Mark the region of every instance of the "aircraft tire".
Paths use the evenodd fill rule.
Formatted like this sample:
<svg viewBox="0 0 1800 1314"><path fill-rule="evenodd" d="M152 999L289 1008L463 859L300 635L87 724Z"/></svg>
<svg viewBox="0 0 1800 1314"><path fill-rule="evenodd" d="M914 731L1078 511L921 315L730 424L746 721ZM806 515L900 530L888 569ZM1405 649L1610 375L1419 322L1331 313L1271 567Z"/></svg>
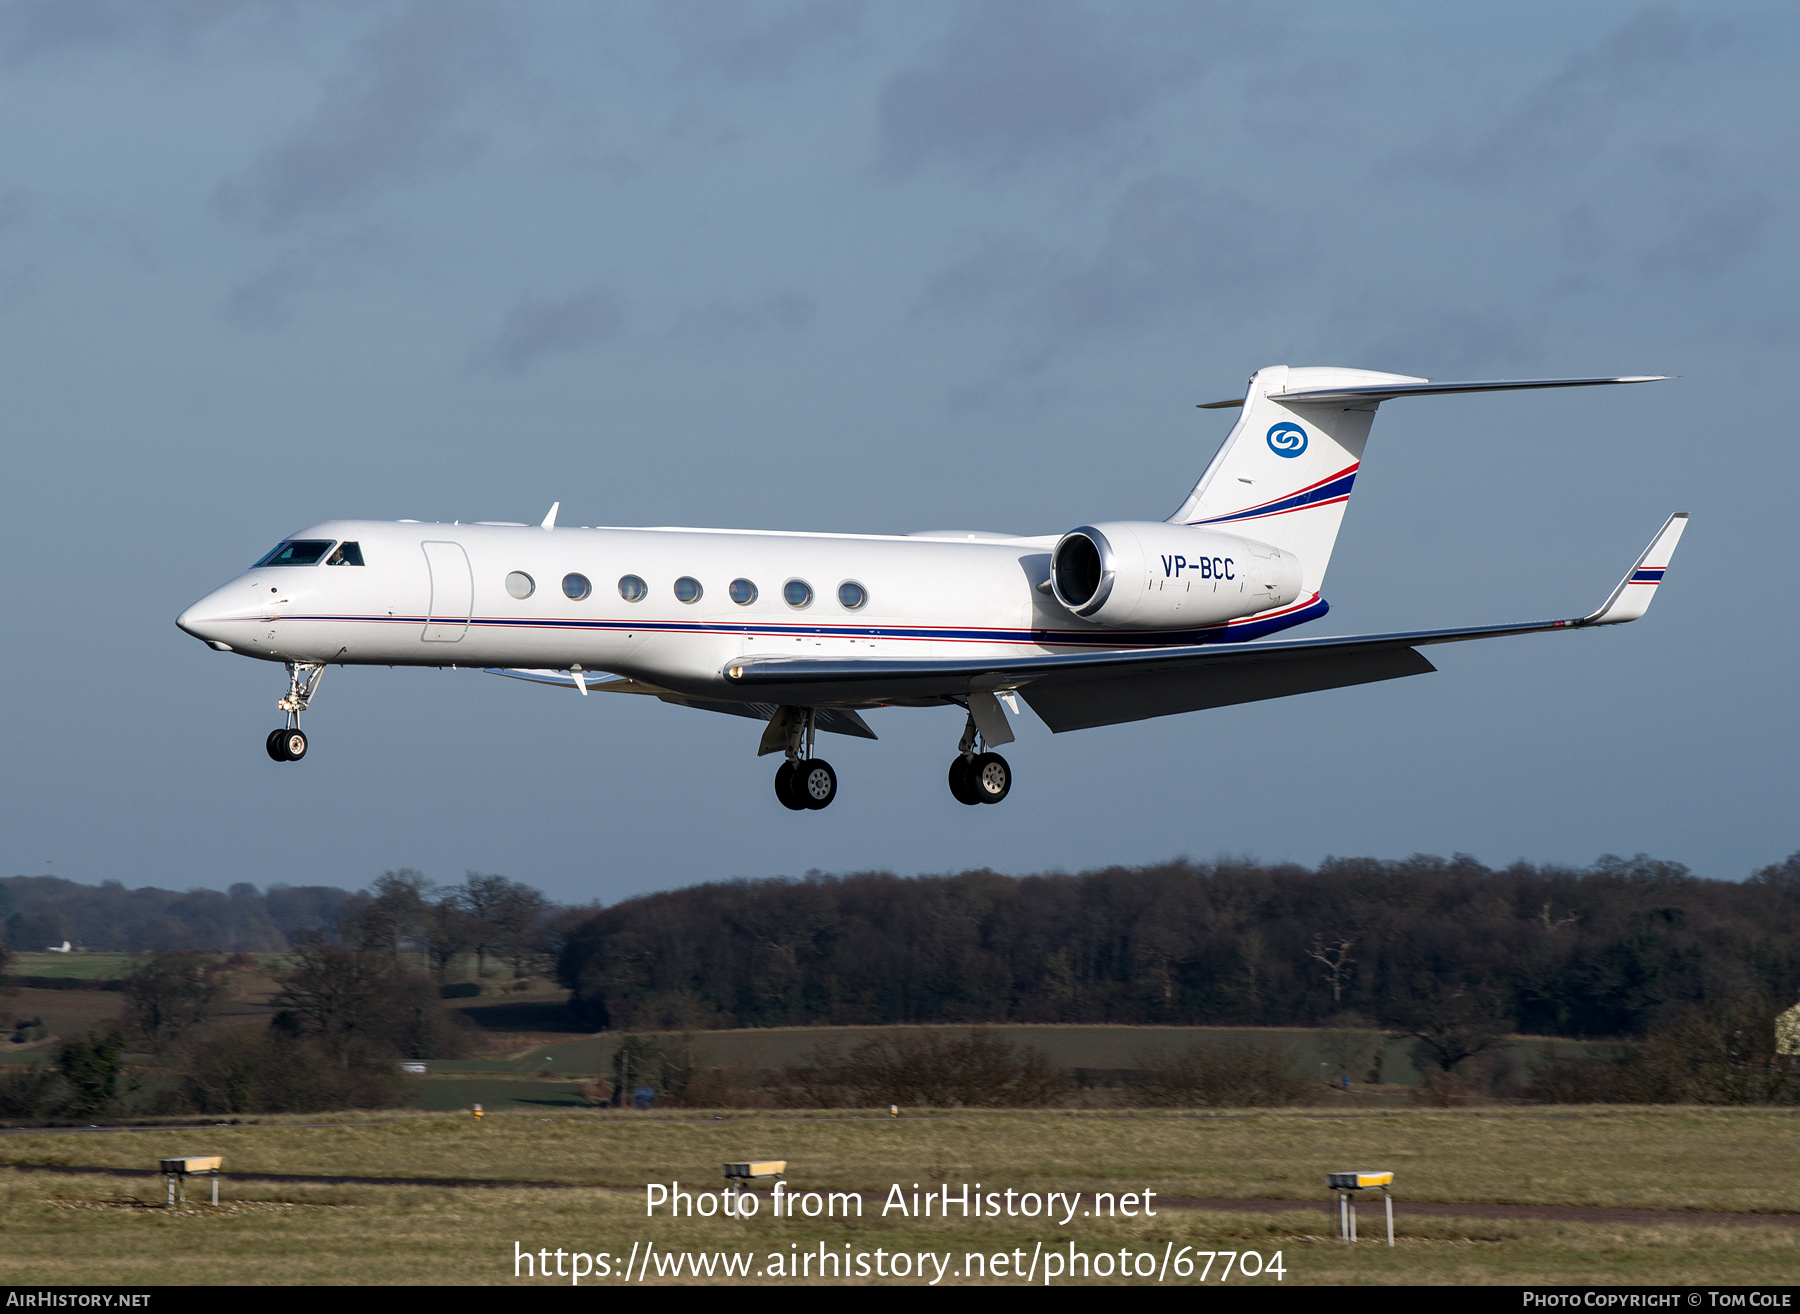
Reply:
<svg viewBox="0 0 1800 1314"><path fill-rule="evenodd" d="M953 759L949 769L948 778L951 793L958 802L972 806L981 801L973 791L968 779L968 769L971 760L967 755L959 754Z"/></svg>
<svg viewBox="0 0 1800 1314"><path fill-rule="evenodd" d="M823 759L814 758L803 762L796 771L794 791L803 801L803 806L811 810L822 810L834 800L837 792L837 782L834 769Z"/></svg>
<svg viewBox="0 0 1800 1314"><path fill-rule="evenodd" d="M267 753L272 760L279 762L287 760L281 745L281 740L285 733L281 728L269 732L266 738L265 745Z"/></svg>
<svg viewBox="0 0 1800 1314"><path fill-rule="evenodd" d="M969 765L966 778L971 792L979 803L998 803L1008 795L1012 783L1010 769L1005 759L996 753L989 752L977 755Z"/></svg>
<svg viewBox="0 0 1800 1314"><path fill-rule="evenodd" d="M284 761L300 761L306 754L308 745L306 737L298 728L291 730L283 731L280 746L284 754Z"/></svg>
<svg viewBox="0 0 1800 1314"><path fill-rule="evenodd" d="M779 766L775 779L775 791L780 802L790 810L805 810L806 803L798 797L795 790L795 763L788 761Z"/></svg>

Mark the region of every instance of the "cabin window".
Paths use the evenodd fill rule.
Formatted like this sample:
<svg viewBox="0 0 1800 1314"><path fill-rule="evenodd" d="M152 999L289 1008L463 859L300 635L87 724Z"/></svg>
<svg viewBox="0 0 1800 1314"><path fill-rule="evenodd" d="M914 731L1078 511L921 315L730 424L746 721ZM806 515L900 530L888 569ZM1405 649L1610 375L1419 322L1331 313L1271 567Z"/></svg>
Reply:
<svg viewBox="0 0 1800 1314"><path fill-rule="evenodd" d="M647 596L648 590L646 582L640 577L628 573L618 581L618 590L622 598L629 602L639 602Z"/></svg>
<svg viewBox="0 0 1800 1314"><path fill-rule="evenodd" d="M362 567L364 563L358 541L345 541L329 557L326 564L332 566L353 566Z"/></svg>
<svg viewBox="0 0 1800 1314"><path fill-rule="evenodd" d="M565 596L571 600L578 601L586 599L591 594L591 584L587 577L578 573L569 573L563 578L562 587Z"/></svg>
<svg viewBox="0 0 1800 1314"><path fill-rule="evenodd" d="M838 587L838 598L841 605L847 610L853 611L862 608L868 600L867 590L860 583L853 581L845 581Z"/></svg>
<svg viewBox="0 0 1800 1314"><path fill-rule="evenodd" d="M728 588L728 593L732 601L741 606L746 606L755 602L759 596L757 587L753 582L743 578L733 579Z"/></svg>
<svg viewBox="0 0 1800 1314"><path fill-rule="evenodd" d="M517 570L508 574L505 581L505 587L508 594L515 599L523 600L532 596L535 591L535 582L529 574Z"/></svg>
<svg viewBox="0 0 1800 1314"><path fill-rule="evenodd" d="M813 598L813 592L809 584L799 579L790 579L783 587L783 597L789 606L799 609L809 606Z"/></svg>
<svg viewBox="0 0 1800 1314"><path fill-rule="evenodd" d="M317 564L333 546L333 540L288 540L279 544L255 564L253 568L272 566L309 566Z"/></svg>
<svg viewBox="0 0 1800 1314"><path fill-rule="evenodd" d="M678 600L689 605L699 600L703 593L702 585L694 577L683 576L676 580L674 586L674 593Z"/></svg>

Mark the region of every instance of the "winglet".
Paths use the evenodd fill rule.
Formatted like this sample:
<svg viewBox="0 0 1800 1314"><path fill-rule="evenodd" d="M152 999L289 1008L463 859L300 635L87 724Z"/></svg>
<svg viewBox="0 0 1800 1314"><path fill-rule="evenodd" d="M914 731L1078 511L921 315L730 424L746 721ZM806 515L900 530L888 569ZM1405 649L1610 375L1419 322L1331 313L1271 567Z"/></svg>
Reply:
<svg viewBox="0 0 1800 1314"><path fill-rule="evenodd" d="M549 510L541 525L543 529L550 530L554 528L556 519L560 506L560 501L555 501Z"/></svg>
<svg viewBox="0 0 1800 1314"><path fill-rule="evenodd" d="M1632 621L1644 615L1667 568L1688 520L1688 513L1682 512L1671 515L1633 567L1615 589L1602 607L1577 623L1583 625L1617 624Z"/></svg>

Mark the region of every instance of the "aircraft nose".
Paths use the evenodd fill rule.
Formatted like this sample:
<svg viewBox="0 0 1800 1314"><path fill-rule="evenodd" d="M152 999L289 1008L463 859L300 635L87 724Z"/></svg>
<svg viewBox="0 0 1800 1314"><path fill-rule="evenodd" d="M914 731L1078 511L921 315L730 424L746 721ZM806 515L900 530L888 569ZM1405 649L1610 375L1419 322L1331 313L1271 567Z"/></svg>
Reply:
<svg viewBox="0 0 1800 1314"><path fill-rule="evenodd" d="M233 651L232 646L224 640L221 631L230 611L219 590L188 607L176 619L176 624L182 630L220 651Z"/></svg>

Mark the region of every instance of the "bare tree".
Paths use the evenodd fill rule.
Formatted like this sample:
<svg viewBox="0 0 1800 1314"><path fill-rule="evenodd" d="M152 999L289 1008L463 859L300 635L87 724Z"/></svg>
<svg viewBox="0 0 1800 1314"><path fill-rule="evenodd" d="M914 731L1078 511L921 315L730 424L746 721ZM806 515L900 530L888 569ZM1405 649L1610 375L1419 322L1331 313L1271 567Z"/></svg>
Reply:
<svg viewBox="0 0 1800 1314"><path fill-rule="evenodd" d="M456 958L473 947L477 933L476 924L453 894L449 894L427 906L425 940L427 956L440 982L445 979L450 966Z"/></svg>
<svg viewBox="0 0 1800 1314"><path fill-rule="evenodd" d="M1491 984L1467 981L1458 983L1433 976L1416 980L1411 996L1395 1009L1395 1018L1404 1032L1416 1037L1415 1058L1428 1060L1447 1073L1463 1060L1504 1044L1506 1028L1500 1002Z"/></svg>
<svg viewBox="0 0 1800 1314"><path fill-rule="evenodd" d="M1356 961L1347 955L1355 942L1347 938L1339 937L1334 945L1327 945L1324 935L1316 933L1305 954L1324 966L1326 979L1332 990L1334 1008L1341 1002L1342 989L1347 976L1347 969Z"/></svg>
<svg viewBox="0 0 1800 1314"><path fill-rule="evenodd" d="M1579 914L1572 913L1566 917L1553 920L1551 903L1544 903L1537 919L1546 932L1554 932L1564 927L1575 924L1579 919Z"/></svg>
<svg viewBox="0 0 1800 1314"><path fill-rule="evenodd" d="M516 968L541 949L543 923L550 906L544 896L534 888L498 875L484 875L470 872L455 893L458 903L470 920L470 945L478 955L478 976L484 974L487 956L500 956L512 960Z"/></svg>
<svg viewBox="0 0 1800 1314"><path fill-rule="evenodd" d="M392 1027L392 1004L399 979L391 964L379 954L354 950L330 943L320 932L301 932L292 937L297 966L285 973L276 1000L294 1030L318 1037L343 1067L348 1067L382 1044Z"/></svg>
<svg viewBox="0 0 1800 1314"><path fill-rule="evenodd" d="M434 885L421 873L411 868L385 872L372 883L368 894L354 896L341 908L337 921L340 934L365 951L388 953L398 968L403 942L407 937L428 938L430 913L426 900Z"/></svg>
<svg viewBox="0 0 1800 1314"><path fill-rule="evenodd" d="M160 1053L187 1031L203 1022L225 987L225 977L218 963L184 953L157 952L140 961L121 981L133 1027L155 1053Z"/></svg>

